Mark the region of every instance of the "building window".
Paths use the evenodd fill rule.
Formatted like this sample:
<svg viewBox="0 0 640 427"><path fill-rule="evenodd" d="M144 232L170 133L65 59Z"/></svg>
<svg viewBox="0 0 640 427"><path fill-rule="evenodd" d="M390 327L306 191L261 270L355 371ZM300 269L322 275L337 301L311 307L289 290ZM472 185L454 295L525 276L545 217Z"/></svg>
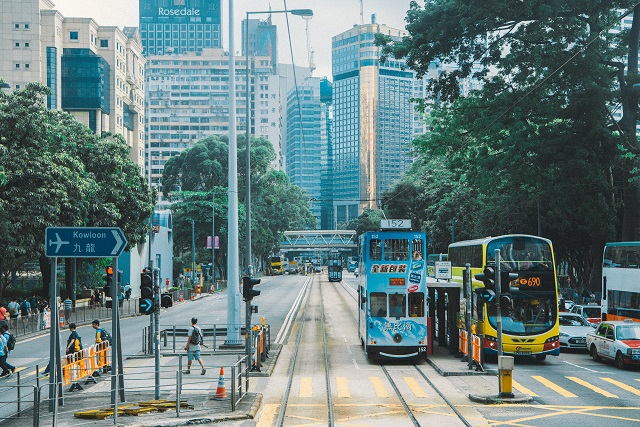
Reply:
<svg viewBox="0 0 640 427"><path fill-rule="evenodd" d="M19 48L20 47L20 43L18 42L15 43L15 48Z"/></svg>
<svg viewBox="0 0 640 427"><path fill-rule="evenodd" d="M28 63L24 65L25 70L26 69L29 69L30 67L30 63L29 65Z"/></svg>
<svg viewBox="0 0 640 427"><path fill-rule="evenodd" d="M29 42L25 42L24 44L25 48L29 48L30 47L30 43Z"/></svg>
<svg viewBox="0 0 640 427"><path fill-rule="evenodd" d="M27 30L29 29L29 24L27 23L24 24L24 29Z"/></svg>
<svg viewBox="0 0 640 427"><path fill-rule="evenodd" d="M16 69L19 69L20 68L20 64L16 63L15 66Z"/></svg>
<svg viewBox="0 0 640 427"><path fill-rule="evenodd" d="M14 29L16 30L20 29L20 24L16 23L15 25L14 23Z"/></svg>
<svg viewBox="0 0 640 427"><path fill-rule="evenodd" d="M100 47L103 48L108 48L109 42L108 44L109 40L107 39L101 39L100 42Z"/></svg>
<svg viewBox="0 0 640 427"><path fill-rule="evenodd" d="M77 40L79 39L79 35L78 31L71 31L70 30L69 35L70 40Z"/></svg>

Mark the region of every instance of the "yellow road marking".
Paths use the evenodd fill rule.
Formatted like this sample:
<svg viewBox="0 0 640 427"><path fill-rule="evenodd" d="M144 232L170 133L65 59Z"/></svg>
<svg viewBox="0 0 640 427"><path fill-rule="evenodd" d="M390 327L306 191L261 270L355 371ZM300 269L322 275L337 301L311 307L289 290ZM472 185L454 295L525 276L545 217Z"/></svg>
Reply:
<svg viewBox="0 0 640 427"><path fill-rule="evenodd" d="M336 377L337 392L338 398L350 398L350 391L348 382L347 378L343 377Z"/></svg>
<svg viewBox="0 0 640 427"><path fill-rule="evenodd" d="M280 406L280 404L265 404L263 408L260 413L259 419L255 427L269 427L273 426L275 422L275 418L277 410Z"/></svg>
<svg viewBox="0 0 640 427"><path fill-rule="evenodd" d="M583 380L576 377L570 376L566 376L569 380L573 381L585 387L590 389L595 392L601 394L606 397L617 398L618 398L618 396L602 389L591 384Z"/></svg>
<svg viewBox="0 0 640 427"><path fill-rule="evenodd" d="M382 381L379 377L369 377L369 379L373 387L376 394L376 396L381 397L389 398L390 397Z"/></svg>
<svg viewBox="0 0 640 427"><path fill-rule="evenodd" d="M638 390L638 389L621 382L615 380L610 378L602 378L601 376L601 379L617 386L638 396L640 396L640 390Z"/></svg>
<svg viewBox="0 0 640 427"><path fill-rule="evenodd" d="M313 392L312 379L311 377L302 377L300 381L300 386L299 397L312 397Z"/></svg>
<svg viewBox="0 0 640 427"><path fill-rule="evenodd" d="M405 377L403 378L405 382L414 395L419 398L427 398L428 396L413 377Z"/></svg>
<svg viewBox="0 0 640 427"><path fill-rule="evenodd" d="M570 398L577 398L577 395L574 394L552 382L541 376L532 376L532 378L538 381L547 387L555 391L559 394L565 397Z"/></svg>
<svg viewBox="0 0 640 427"><path fill-rule="evenodd" d="M529 395L533 397L539 396L535 393L514 380L512 380L512 383L513 387L521 393Z"/></svg>

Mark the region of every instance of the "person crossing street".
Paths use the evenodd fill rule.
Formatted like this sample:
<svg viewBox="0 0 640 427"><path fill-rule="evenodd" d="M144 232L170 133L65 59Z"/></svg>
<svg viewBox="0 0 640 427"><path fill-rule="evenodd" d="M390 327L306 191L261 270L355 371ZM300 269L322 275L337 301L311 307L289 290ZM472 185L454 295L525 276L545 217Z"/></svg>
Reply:
<svg viewBox="0 0 640 427"><path fill-rule="evenodd" d="M206 371L200 355L201 350L202 338L202 333L200 329L197 325L198 318L191 318L192 327L188 330L188 341L183 349L187 351L188 361L187 370L182 373L186 374L190 374L190 370L193 360L197 360L201 367L201 375L205 375Z"/></svg>

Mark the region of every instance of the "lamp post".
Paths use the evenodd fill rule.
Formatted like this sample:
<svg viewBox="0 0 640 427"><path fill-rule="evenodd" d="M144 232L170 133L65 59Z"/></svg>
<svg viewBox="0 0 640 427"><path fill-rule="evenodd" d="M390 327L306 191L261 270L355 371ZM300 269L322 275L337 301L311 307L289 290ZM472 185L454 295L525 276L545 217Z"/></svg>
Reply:
<svg viewBox="0 0 640 427"><path fill-rule="evenodd" d="M191 264L191 274L192 286L194 286L195 282L195 232L194 221L195 220L191 219L191 253L192 257Z"/></svg>
<svg viewBox="0 0 640 427"><path fill-rule="evenodd" d="M250 154L250 132L251 128L250 99L249 54L249 15L254 14L288 13L305 18L311 18L314 12L310 9L294 9L290 10L262 11L247 11L245 23L245 52L246 102L245 117L246 115L246 191L245 198L246 220L246 274L250 277L253 273L251 245L251 190L250 167L251 163ZM253 56L255 57L255 51Z"/></svg>

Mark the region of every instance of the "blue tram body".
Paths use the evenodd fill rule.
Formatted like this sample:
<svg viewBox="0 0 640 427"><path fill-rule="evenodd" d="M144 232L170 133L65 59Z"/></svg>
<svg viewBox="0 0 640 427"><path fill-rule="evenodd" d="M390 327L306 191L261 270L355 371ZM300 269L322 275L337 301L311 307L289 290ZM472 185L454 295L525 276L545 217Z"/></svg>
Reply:
<svg viewBox="0 0 640 427"><path fill-rule="evenodd" d="M369 358L403 358L426 357L428 340L426 284L426 265L424 258L426 237L424 232L400 231L381 231L379 232L367 232L360 236L359 245L359 259L360 271L358 291L359 295L359 337Z"/></svg>

